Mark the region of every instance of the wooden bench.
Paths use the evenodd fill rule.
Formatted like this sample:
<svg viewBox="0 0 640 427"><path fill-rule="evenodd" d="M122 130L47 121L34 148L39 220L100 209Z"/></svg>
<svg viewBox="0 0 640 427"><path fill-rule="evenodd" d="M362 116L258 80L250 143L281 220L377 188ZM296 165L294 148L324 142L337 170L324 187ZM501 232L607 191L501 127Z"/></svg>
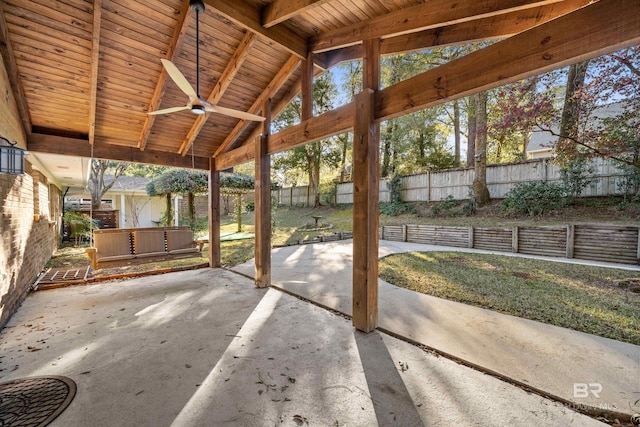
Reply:
<svg viewBox="0 0 640 427"><path fill-rule="evenodd" d="M180 227L144 228L126 229L108 229L94 230L93 235L94 246L85 250L91 261L92 268L98 269L100 263L150 257L201 252L202 248L193 238L193 232L186 226Z"/></svg>

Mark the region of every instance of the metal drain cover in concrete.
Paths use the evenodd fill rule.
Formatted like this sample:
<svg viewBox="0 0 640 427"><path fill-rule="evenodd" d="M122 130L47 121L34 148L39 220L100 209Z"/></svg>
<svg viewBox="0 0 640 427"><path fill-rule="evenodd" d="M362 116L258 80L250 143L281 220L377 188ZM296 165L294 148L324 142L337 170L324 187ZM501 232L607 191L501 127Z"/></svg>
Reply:
<svg viewBox="0 0 640 427"><path fill-rule="evenodd" d="M33 377L18 379L0 384L0 427L23 426L33 427L40 426L45 426L61 414L74 398L76 391L76 383L69 378L58 376L49 376L47 377Z"/></svg>

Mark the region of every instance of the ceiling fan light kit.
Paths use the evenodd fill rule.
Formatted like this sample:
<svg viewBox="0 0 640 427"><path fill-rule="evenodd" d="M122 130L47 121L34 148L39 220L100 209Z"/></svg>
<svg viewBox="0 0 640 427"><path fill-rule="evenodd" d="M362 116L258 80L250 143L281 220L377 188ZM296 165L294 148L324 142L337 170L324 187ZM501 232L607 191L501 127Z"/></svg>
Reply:
<svg viewBox="0 0 640 427"><path fill-rule="evenodd" d="M189 101L185 106L179 107L174 107L148 112L149 115L154 115L167 114L186 110L190 110L193 114L200 115L207 113L216 113L225 115L243 120L260 121L265 121L264 117L237 110L215 106L203 99L200 95L200 87L199 46L199 14L205 12L205 4L200 0L190 0L190 7L195 11L196 17L196 89L195 91L187 79L171 61L163 58L161 61L167 73L180 89L189 97Z"/></svg>

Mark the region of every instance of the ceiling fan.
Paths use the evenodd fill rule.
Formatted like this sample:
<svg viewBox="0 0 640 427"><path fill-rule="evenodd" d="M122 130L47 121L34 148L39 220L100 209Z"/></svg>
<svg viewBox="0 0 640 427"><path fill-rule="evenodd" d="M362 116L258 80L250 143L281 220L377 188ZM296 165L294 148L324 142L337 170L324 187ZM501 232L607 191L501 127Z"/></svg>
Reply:
<svg viewBox="0 0 640 427"><path fill-rule="evenodd" d="M160 59L167 73L176 84L189 98L188 102L185 106L173 107L146 113L152 115L166 114L180 111L189 110L194 114L201 115L208 112L217 113L244 120L259 121L265 121L264 117L248 113L211 104L205 100L200 95L199 58L199 13L203 13L205 9L204 3L200 0L190 0L190 7L196 12L196 90L194 90L190 83L174 64L169 59Z"/></svg>

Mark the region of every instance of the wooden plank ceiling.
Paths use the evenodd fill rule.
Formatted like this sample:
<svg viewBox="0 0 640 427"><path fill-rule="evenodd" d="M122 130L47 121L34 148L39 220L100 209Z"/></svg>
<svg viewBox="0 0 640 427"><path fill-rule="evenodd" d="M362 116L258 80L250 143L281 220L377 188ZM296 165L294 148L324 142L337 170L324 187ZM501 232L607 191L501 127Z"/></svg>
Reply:
<svg viewBox="0 0 640 427"><path fill-rule="evenodd" d="M243 121L219 114L195 115L188 111L156 116L146 115L148 111L185 105L188 97L166 76L160 58L170 58L195 88L195 15L186 0L2 0L0 4L0 50L21 112L30 151L88 156L92 143L96 157L164 164L191 165L191 143L198 167L207 168L209 159L253 142L260 129L259 123ZM310 54L318 70L362 55L362 39L382 38L381 52L387 54L467 41L511 36L592 3L588 0L462 0L453 3L446 0L205 0L206 10L200 17L200 84L202 97L223 107L259 114L265 100L272 97L273 115L300 91L301 63Z"/></svg>

